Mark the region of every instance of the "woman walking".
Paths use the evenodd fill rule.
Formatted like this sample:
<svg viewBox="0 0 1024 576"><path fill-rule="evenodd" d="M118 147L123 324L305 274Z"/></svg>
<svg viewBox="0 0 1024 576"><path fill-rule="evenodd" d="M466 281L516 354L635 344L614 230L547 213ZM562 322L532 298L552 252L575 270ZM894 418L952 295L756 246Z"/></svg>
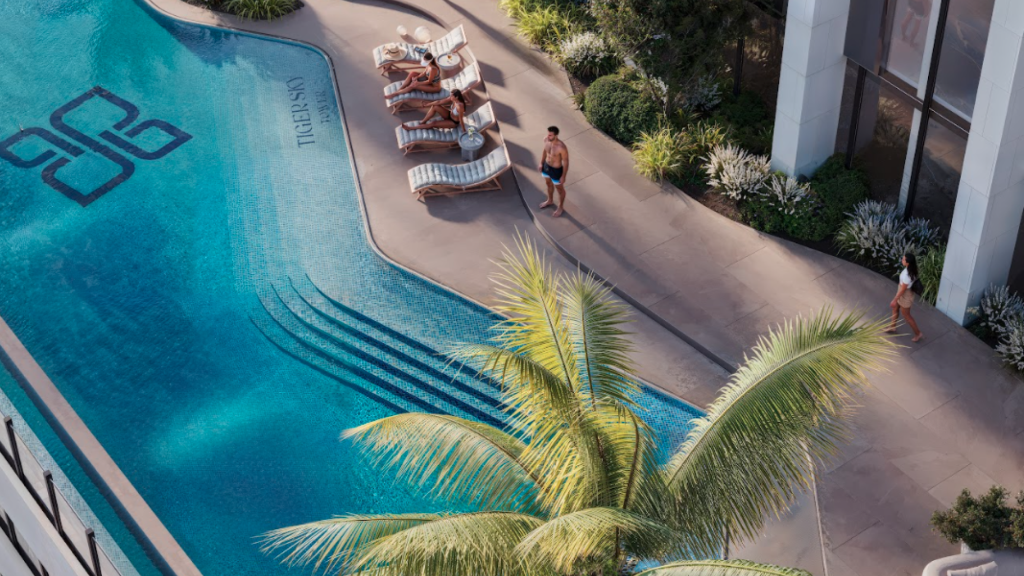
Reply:
<svg viewBox="0 0 1024 576"><path fill-rule="evenodd" d="M924 337L911 313L911 307L915 297L914 285L918 282L918 268L915 255L907 254L901 259L904 268L900 274L898 289L895 297L890 304L892 311L892 322L886 333L895 333L897 322L901 313L915 334L912 342L918 342Z"/></svg>

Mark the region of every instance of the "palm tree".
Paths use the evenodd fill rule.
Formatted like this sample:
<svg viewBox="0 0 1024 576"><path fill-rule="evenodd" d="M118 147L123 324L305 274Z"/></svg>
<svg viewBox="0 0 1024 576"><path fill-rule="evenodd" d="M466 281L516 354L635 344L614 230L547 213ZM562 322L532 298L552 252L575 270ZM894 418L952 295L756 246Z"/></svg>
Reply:
<svg viewBox="0 0 1024 576"><path fill-rule="evenodd" d="M626 331L626 310L592 276L554 274L531 242L519 240L520 259L508 254L497 277L500 311L510 319L497 324L493 343L458 345L452 357L500 383L510 408L506 430L448 415L409 413L393 415L347 431L342 436L356 440L378 464L414 481L427 492L470 506L471 513L348 515L265 533L263 550L280 554L284 562L363 576L607 576L630 570L637 562L719 557L729 534L735 542L755 538L767 519L787 511L798 492L810 486L816 468L835 454L847 431L842 420L866 374L893 353L894 346L882 333L884 322L862 324L858 315L834 317L827 309L810 320L797 319L764 336L703 418L696 419L686 439L666 463L659 462L655 434L643 420ZM648 576L791 576L801 572L742 562L703 561L671 564L652 570Z"/></svg>

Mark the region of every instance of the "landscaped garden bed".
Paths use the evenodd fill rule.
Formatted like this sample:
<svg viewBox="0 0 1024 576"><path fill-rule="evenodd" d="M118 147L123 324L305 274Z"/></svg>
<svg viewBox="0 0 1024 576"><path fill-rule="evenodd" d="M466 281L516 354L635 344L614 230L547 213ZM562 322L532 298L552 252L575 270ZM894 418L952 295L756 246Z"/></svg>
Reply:
<svg viewBox="0 0 1024 576"><path fill-rule="evenodd" d="M516 21L520 35L565 67L576 103L590 123L632 151L637 171L650 179L667 181L702 204L731 219L754 228L855 263L894 279L900 271L903 254L917 254L924 299L932 304L936 302L945 254L945 241L939 228L920 218L902 219L895 205L884 202L884 194L873 190L866 172L856 165L849 169L842 154L831 157L809 180L797 180L769 170L774 113L759 92L745 89L734 95L735 77L724 57L728 44L749 33L758 13L744 0L713 0L700 5L682 0L650 5L632 0L501 0L500 4ZM1008 365L1024 371L1024 301L994 287L975 313L980 319L972 330L1001 354ZM680 40L656 30L674 30L685 25L703 40ZM986 320L997 299L1012 311L1004 318Z"/></svg>
<svg viewBox="0 0 1024 576"><path fill-rule="evenodd" d="M185 0L186 2L218 12L237 16L242 18L256 20L272 20L287 15L305 6L300 0Z"/></svg>

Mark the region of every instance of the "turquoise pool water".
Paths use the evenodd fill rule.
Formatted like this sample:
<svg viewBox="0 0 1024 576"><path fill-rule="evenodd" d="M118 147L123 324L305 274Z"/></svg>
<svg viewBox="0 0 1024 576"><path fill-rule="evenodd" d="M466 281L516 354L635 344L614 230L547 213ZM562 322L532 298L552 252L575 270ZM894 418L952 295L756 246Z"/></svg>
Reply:
<svg viewBox="0 0 1024 576"><path fill-rule="evenodd" d="M348 512L391 512L448 508L452 503L426 501L370 468L337 436L342 429L402 410L438 411L499 424L503 415L491 385L452 371L435 353L453 342L483 340L493 318L486 310L385 262L368 245L341 118L326 59L307 47L172 22L133 0L7 0L0 9L0 213L0 312L204 575L281 574L289 571L258 552L252 538L267 529ZM54 434L47 430L38 434L141 574L158 572ZM668 445L678 441L694 411L651 391L643 400ZM46 428L43 419L11 378L4 377L0 385L34 428Z"/></svg>

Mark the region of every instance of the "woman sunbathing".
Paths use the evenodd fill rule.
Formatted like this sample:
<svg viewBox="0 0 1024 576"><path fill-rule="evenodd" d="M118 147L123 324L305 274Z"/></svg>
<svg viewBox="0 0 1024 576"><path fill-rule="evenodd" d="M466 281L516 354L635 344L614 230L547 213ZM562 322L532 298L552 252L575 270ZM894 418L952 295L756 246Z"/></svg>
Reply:
<svg viewBox="0 0 1024 576"><path fill-rule="evenodd" d="M415 130L437 128L446 128L450 129L460 127L465 130L464 120L466 112L466 99L460 89L454 89L449 97L438 101L432 104L423 119L418 123L403 123L402 127L406 130ZM436 115L436 119L430 120Z"/></svg>
<svg viewBox="0 0 1024 576"><path fill-rule="evenodd" d="M435 93L440 92L442 88L440 84L441 75L441 71L433 55L428 51L420 62L424 65L424 69L419 71L411 71L398 90L390 94L385 94L384 99L388 100L402 94L418 90L424 92Z"/></svg>

